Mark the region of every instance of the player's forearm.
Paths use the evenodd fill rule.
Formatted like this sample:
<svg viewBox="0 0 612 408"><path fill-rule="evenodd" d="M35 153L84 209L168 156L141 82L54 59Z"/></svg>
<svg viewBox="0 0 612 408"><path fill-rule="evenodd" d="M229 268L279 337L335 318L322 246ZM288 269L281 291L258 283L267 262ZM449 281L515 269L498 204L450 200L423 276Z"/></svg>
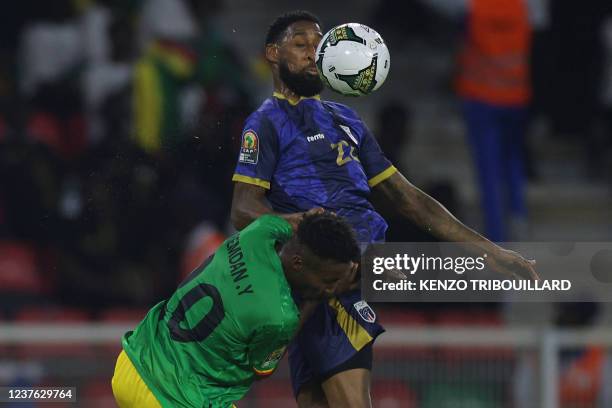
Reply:
<svg viewBox="0 0 612 408"><path fill-rule="evenodd" d="M391 200L402 215L407 218L420 228L441 240L455 242L472 242L479 248L490 252L500 249L499 247L475 231L465 225L454 216L440 203L410 183L401 175L401 174L397 173L381 184L381 189L386 198Z"/></svg>
<svg viewBox="0 0 612 408"><path fill-rule="evenodd" d="M403 205L403 215L411 219L417 226L430 233L440 240L458 242L477 242L481 241L486 244L491 244L488 240L481 235L465 225L453 215L439 202L419 189L415 187L416 191L413 194L412 202L410 206Z"/></svg>

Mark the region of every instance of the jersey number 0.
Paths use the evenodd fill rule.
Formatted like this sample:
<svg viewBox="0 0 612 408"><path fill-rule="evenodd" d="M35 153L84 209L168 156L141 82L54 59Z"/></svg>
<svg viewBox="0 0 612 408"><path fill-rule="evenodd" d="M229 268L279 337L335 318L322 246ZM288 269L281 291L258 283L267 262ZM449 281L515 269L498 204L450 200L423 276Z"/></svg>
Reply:
<svg viewBox="0 0 612 408"><path fill-rule="evenodd" d="M172 339L181 342L200 342L207 338L221 322L224 317L224 306L219 291L213 285L202 283L194 287L181 297L178 304L167 323ZM185 315L188 309L208 295L212 301L212 307L193 328L185 328L181 327L181 322L185 321ZM203 272L212 259L212 255L183 282L181 286L185 285Z"/></svg>

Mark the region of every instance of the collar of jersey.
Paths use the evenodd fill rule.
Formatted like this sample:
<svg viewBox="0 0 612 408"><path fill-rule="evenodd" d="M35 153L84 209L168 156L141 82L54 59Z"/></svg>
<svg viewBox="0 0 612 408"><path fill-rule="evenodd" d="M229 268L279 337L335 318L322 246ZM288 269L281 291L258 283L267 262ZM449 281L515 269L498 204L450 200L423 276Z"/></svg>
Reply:
<svg viewBox="0 0 612 408"><path fill-rule="evenodd" d="M296 105L303 100L309 99L313 99L320 100L320 96L319 95L315 95L311 97L305 97L301 96L298 101L294 102L285 97L284 95L278 92L274 92L272 97L275 97L279 99L287 100L290 104L294 106Z"/></svg>

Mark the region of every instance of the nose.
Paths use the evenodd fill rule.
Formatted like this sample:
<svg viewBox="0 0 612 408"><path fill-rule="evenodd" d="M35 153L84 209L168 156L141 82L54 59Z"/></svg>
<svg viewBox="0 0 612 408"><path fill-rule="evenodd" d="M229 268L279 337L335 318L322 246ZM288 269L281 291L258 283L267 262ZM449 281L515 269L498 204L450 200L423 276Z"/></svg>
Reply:
<svg viewBox="0 0 612 408"><path fill-rule="evenodd" d="M315 61L316 51L317 46L316 44L308 47L308 59L311 61Z"/></svg>

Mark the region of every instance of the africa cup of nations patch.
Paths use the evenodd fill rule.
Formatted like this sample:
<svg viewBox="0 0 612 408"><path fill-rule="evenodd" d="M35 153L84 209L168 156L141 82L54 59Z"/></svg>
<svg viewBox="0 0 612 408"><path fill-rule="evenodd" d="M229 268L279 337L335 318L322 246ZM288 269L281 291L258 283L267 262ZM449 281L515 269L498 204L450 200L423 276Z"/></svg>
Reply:
<svg viewBox="0 0 612 408"><path fill-rule="evenodd" d="M244 132L242 138L241 147L239 157L239 162L249 164L257 164L258 160L259 146L259 142L257 134L252 130L249 129Z"/></svg>

